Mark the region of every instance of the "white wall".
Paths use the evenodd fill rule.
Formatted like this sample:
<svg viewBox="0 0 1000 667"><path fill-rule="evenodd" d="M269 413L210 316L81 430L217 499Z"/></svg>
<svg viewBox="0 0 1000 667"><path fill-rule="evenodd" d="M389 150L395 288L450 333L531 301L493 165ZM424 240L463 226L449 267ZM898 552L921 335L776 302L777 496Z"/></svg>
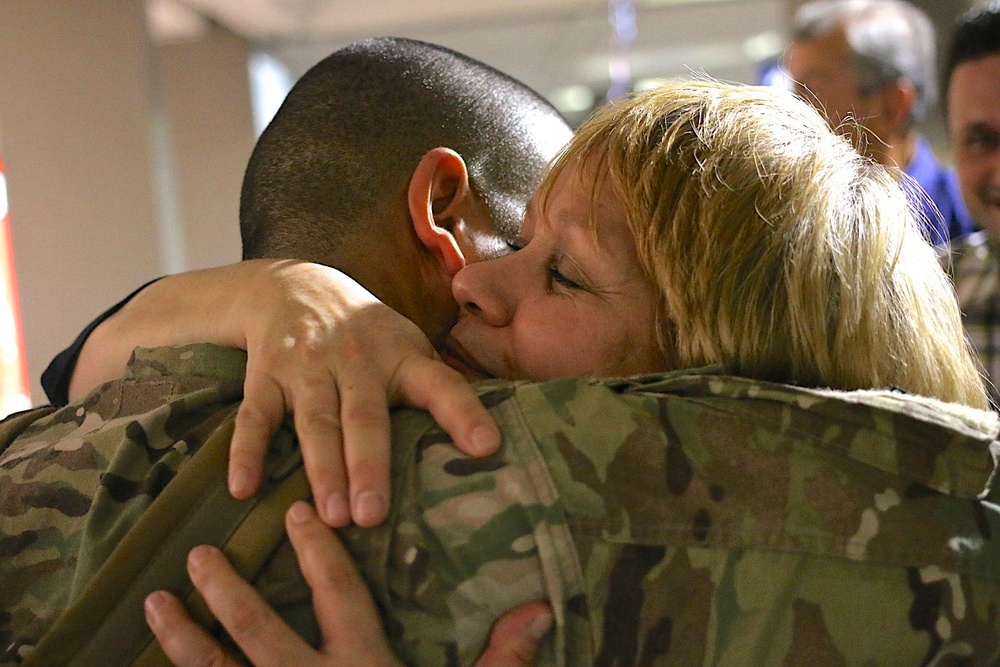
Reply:
<svg viewBox="0 0 1000 667"><path fill-rule="evenodd" d="M230 262L239 259L237 211L239 183L254 139L246 67L249 50L244 41L218 31L197 42L152 49L146 36L143 0L0 0L0 152L5 162L16 268L33 401L45 402L37 379L51 357L68 344L86 322L145 280L169 272Z"/></svg>

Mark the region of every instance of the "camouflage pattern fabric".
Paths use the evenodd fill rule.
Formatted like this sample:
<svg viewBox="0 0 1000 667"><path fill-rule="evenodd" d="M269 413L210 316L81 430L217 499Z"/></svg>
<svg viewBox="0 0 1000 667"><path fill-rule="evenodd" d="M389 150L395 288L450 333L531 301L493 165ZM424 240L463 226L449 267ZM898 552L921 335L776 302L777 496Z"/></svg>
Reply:
<svg viewBox="0 0 1000 667"><path fill-rule="evenodd" d="M427 415L407 409L394 414L393 505L389 522L375 529L340 531L372 587L393 646L409 665L470 664L479 653L494 617L517 603L544 598L553 601L557 630L540 664L589 665L995 665L1000 644L1000 489L987 490L999 452L997 415L891 392L841 392L800 388L723 376L709 369L621 380L561 380L544 383L485 383L480 392L505 434L501 453L481 460L462 456ZM244 356L207 345L137 351L127 377L37 421L0 453L0 664L17 664L156 493L218 424L231 418L239 396ZM304 636L316 638L307 592L286 541L255 585Z"/></svg>
<svg viewBox="0 0 1000 667"><path fill-rule="evenodd" d="M242 376L232 370L245 362L245 354L234 350L220 350L217 356L196 355L193 350L172 350L170 355L131 360L128 378L105 385L84 398L35 421L0 453L0 664L14 664L37 641L71 600L76 598L131 525L215 428L232 417L242 395ZM167 365L180 372L168 376L165 371Z"/></svg>

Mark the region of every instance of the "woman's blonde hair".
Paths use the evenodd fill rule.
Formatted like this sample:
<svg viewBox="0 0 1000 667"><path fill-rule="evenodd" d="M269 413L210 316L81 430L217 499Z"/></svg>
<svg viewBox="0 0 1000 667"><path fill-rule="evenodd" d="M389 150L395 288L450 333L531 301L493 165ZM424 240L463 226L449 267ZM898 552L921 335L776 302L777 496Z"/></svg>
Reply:
<svg viewBox="0 0 1000 667"><path fill-rule="evenodd" d="M598 174L594 194L607 178L622 202L644 272L660 287L663 296L659 338L672 368L719 364L729 373L798 384L846 389L896 387L914 393L986 408L986 393L964 333L953 289L932 248L923 237L915 211L893 173L855 152L846 140L834 134L816 111L790 93L774 89L697 80L672 83L607 106L585 122L547 176L543 194L570 162L587 167L580 172Z"/></svg>

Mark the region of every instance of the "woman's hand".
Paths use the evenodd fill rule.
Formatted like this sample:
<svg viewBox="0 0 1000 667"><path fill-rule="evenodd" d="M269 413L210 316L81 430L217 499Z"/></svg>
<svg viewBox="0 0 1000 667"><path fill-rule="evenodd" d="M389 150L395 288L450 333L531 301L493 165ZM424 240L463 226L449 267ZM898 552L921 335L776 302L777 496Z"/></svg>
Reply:
<svg viewBox="0 0 1000 667"><path fill-rule="evenodd" d="M384 521L389 505L390 406L405 404L429 411L462 451L473 456L489 455L499 446L500 435L494 422L462 375L441 363L421 329L382 303L346 275L326 266L295 260L253 260L232 265L171 276L151 284L93 332L82 350L70 389L72 399L104 381L119 377L133 347L207 342L248 350L245 396L237 415L230 460L229 485L234 497L247 498L259 488L266 445L288 411L292 413L312 491L322 519L337 528L351 522L368 527Z"/></svg>
<svg viewBox="0 0 1000 667"><path fill-rule="evenodd" d="M314 609L322 634L322 646L317 650L309 646L276 615L250 585L237 574L218 550L202 546L191 551L188 563L189 575L217 618L256 667L312 667L402 665L390 649L370 595L345 548L305 502L293 504L286 517L286 527L304 575L313 592ZM179 667L227 666L240 664L187 615L179 600L160 590L147 598L146 613L148 622L168 657ZM541 639L549 632L553 621L551 609L545 603L533 603L512 610L495 624L488 648L478 662L478 667L513 667L533 664Z"/></svg>
<svg viewBox="0 0 1000 667"><path fill-rule="evenodd" d="M499 431L463 376L443 364L420 329L341 272L322 265L293 261L268 264L259 290L243 290L232 311L230 329L246 329L246 341L237 341L249 355L244 400L237 416L230 463L230 484L234 497L245 498L257 489L267 442L287 411L291 411L318 511L327 524L338 528L352 520L362 526L377 525L386 517L389 503L390 407L405 404L429 411L464 453L477 456L493 453L499 444Z"/></svg>

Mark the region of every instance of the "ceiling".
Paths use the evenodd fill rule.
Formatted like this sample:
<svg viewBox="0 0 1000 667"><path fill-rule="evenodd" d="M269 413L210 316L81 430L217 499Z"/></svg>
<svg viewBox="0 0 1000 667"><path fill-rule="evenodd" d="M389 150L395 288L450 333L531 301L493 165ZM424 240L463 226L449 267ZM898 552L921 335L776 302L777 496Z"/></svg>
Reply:
<svg viewBox="0 0 1000 667"><path fill-rule="evenodd" d="M702 72L720 79L749 82L755 79L757 64L780 51L789 0L245 0L148 0L151 30L156 38L165 42L192 39L216 25L240 35L283 64L294 79L327 54L355 40L378 35L404 36L441 44L480 59L520 79L550 99L572 119L603 98L609 86L611 62L626 63L632 82ZM618 24L625 36L615 39L609 4L618 7Z"/></svg>

